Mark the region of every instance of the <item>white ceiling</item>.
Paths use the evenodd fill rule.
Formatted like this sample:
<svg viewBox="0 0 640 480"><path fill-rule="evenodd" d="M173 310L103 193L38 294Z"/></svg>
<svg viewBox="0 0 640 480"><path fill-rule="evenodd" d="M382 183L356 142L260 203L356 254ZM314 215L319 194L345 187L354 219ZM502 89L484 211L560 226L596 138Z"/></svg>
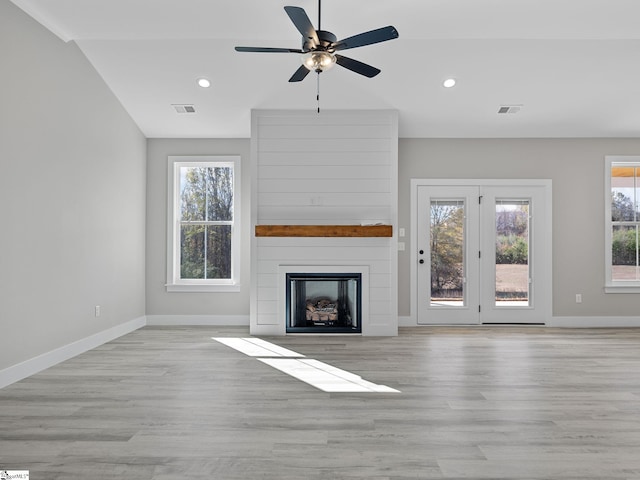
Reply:
<svg viewBox="0 0 640 480"><path fill-rule="evenodd" d="M401 35L395 40L346 51L345 55L380 68L383 72L371 80L339 67L320 75L321 109L354 109L387 108L399 110L400 137L637 137L640 132L640 0L325 0L322 4L322 27L342 38L387 25L394 25ZM299 83L287 82L300 63L299 54L235 53L235 45L300 48L302 38L282 8L287 4L303 7L317 28L317 0L12 0L16 4L64 40L76 42L147 136L209 138L250 137L250 109L317 109L315 73ZM177 114L171 104L195 104L196 115ZM524 105L518 114L497 115L499 105ZM453 89L442 88L442 80L454 76L459 84ZM213 81L210 89L197 87L196 79L203 76Z"/></svg>

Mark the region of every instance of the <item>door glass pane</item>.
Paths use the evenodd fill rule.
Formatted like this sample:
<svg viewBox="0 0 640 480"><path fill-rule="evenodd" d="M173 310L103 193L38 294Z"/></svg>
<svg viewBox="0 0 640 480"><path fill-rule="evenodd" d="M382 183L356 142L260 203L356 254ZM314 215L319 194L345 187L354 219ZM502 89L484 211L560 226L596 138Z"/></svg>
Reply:
<svg viewBox="0 0 640 480"><path fill-rule="evenodd" d="M496 244L495 259L496 257L495 274L496 281L495 290L495 306L529 306L530 301L529 288L529 200L496 200L495 212Z"/></svg>
<svg viewBox="0 0 640 480"><path fill-rule="evenodd" d="M432 200L430 206L430 223L431 281L430 306L459 307L465 305L464 277L464 242L465 234L464 230L465 210L464 200Z"/></svg>

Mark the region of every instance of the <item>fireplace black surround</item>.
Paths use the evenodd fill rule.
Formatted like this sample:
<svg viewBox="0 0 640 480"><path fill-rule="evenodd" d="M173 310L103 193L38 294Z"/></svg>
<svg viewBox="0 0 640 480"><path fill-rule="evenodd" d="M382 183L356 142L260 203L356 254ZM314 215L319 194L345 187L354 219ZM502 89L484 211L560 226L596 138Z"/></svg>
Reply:
<svg viewBox="0 0 640 480"><path fill-rule="evenodd" d="M286 273L286 333L362 333L361 318L361 273L306 273Z"/></svg>

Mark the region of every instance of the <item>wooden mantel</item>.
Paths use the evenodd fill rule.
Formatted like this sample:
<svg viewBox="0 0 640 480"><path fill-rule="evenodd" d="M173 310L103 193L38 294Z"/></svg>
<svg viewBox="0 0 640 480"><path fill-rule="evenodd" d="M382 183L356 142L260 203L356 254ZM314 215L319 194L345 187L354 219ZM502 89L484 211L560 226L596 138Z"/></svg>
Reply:
<svg viewBox="0 0 640 480"><path fill-rule="evenodd" d="M392 225L255 225L255 237L392 237Z"/></svg>

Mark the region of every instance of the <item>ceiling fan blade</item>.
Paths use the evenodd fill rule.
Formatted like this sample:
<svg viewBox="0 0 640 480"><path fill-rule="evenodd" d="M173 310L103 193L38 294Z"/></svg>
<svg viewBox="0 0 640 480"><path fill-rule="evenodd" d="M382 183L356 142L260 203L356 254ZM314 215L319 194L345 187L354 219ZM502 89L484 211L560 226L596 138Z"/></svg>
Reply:
<svg viewBox="0 0 640 480"><path fill-rule="evenodd" d="M239 52L253 52L262 53L266 52L275 53L306 53L300 49L276 48L266 47L248 47L236 46L235 50Z"/></svg>
<svg viewBox="0 0 640 480"><path fill-rule="evenodd" d="M311 48L312 48L320 44L320 42L317 33L304 9L293 6L285 6L284 9L294 24L305 40L305 45L308 39L312 43Z"/></svg>
<svg viewBox="0 0 640 480"><path fill-rule="evenodd" d="M353 59L336 54L335 56L337 64L354 72L370 78L374 77L382 71L372 66Z"/></svg>
<svg viewBox="0 0 640 480"><path fill-rule="evenodd" d="M398 38L399 34L395 27L391 26L387 26L359 34L336 42L332 45L332 49L336 51L354 48L387 41L393 39Z"/></svg>
<svg viewBox="0 0 640 480"><path fill-rule="evenodd" d="M289 82L299 82L303 80L308 74L310 71L303 65L301 65L292 76L289 80Z"/></svg>

